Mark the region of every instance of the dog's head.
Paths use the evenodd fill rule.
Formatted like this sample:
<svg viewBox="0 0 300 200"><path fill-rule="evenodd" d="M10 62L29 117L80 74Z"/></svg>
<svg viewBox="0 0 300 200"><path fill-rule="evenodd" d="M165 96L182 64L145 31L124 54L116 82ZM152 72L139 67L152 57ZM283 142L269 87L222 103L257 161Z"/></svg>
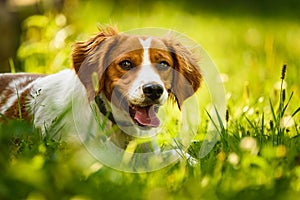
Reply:
<svg viewBox="0 0 300 200"><path fill-rule="evenodd" d="M120 108L127 108L127 112L133 122L139 126L149 128L159 126L160 122L156 115L159 106L165 103L168 98L174 99L180 109L184 100L191 96L200 87L201 75L197 61L192 52L186 48L172 37L151 37L122 34L118 34L114 28L110 27L102 30L94 37L84 42L79 42L75 44L72 56L74 68L87 91L89 100L93 100L99 93L103 93L112 104Z"/></svg>

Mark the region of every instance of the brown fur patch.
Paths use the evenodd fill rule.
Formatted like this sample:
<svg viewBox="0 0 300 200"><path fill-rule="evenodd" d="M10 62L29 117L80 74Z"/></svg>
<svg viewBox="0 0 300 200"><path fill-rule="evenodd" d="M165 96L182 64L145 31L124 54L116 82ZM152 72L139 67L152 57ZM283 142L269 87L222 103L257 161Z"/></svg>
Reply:
<svg viewBox="0 0 300 200"><path fill-rule="evenodd" d="M45 75L35 74L26 74L21 73L19 74L4 74L0 75L0 87L1 91L0 96L0 110L2 110L2 115L3 115L8 118L19 118L26 119L29 117L29 113L27 108L26 107L27 102L31 88L29 85L30 84L35 80L39 78L44 76Z"/></svg>

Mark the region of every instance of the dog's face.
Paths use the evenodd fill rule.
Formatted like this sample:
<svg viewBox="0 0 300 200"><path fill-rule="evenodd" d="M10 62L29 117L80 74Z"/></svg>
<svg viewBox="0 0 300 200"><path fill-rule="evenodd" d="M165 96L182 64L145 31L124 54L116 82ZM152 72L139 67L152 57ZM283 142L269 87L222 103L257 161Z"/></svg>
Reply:
<svg viewBox="0 0 300 200"><path fill-rule="evenodd" d="M128 35L124 34L117 34L114 29L108 28L89 40L85 42L76 43L74 48L73 57L73 61L74 67L81 81L87 89L88 97L92 101L101 91L111 103L117 108L126 112L133 123L144 129L149 128L158 127L160 123L156 113L157 113L159 106L163 105L169 97L174 98L180 108L184 100L193 94L199 88L201 80L201 76L197 62L191 52L179 43L169 38L164 38Z"/></svg>

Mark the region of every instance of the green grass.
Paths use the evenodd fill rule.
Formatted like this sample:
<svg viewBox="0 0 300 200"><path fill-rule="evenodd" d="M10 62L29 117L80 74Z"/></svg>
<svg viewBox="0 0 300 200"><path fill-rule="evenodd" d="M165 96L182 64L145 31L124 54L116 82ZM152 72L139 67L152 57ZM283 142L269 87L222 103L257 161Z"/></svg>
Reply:
<svg viewBox="0 0 300 200"><path fill-rule="evenodd" d="M192 167L185 161L171 165L161 170L149 173L135 174L120 172L98 164L90 165L90 161L82 155L79 148L63 141L55 141L47 137L42 137L40 131L33 128L32 124L21 120L8 120L0 125L0 199L210 199L298 199L300 192L300 139L299 112L300 90L298 78L300 71L300 36L300 27L296 19L287 17L266 18L260 15L230 15L220 10L216 12L211 11L191 12L183 9L171 2L157 2L148 10L141 5L123 5L122 10L110 3L97 3L89 1L78 6L74 5L72 10L66 9L62 16L49 11L43 16L30 17L24 23L21 37L22 42L18 52L18 58L24 71L53 73L70 65L69 57L71 44L76 40L85 39L97 31L97 24L116 23L121 31L148 26L170 28L186 34L204 47L217 65L224 79L227 101L228 99L226 122L214 121L219 131L220 139L206 157L199 159L199 152L202 145L209 116L204 114L196 137L188 152L199 160L199 165ZM66 35L65 40L54 40L59 30ZM282 66L287 63L286 73L281 71ZM15 66L16 70L20 70L20 66Z"/></svg>

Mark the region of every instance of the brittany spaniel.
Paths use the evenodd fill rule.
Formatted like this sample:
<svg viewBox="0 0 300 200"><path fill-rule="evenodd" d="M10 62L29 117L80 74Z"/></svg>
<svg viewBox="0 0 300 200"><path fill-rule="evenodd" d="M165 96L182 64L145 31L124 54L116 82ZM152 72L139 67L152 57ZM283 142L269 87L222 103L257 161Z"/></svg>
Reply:
<svg viewBox="0 0 300 200"><path fill-rule="evenodd" d="M72 57L73 69L66 69L55 74L47 75L21 73L0 75L0 110L2 121L8 118L20 118L33 121L35 127L40 128L44 134L49 134L53 137L61 138L75 131L80 132L80 137L87 138L88 132L96 123L102 127L117 125L117 129L108 133L108 138L116 145L124 149L133 138L149 134L161 125L161 119L157 116L158 109L170 99L177 104L180 110L183 102L198 90L202 78L197 61L192 52L172 37L154 37L131 35L119 33L111 26L103 29L95 36L83 42L74 43ZM97 120L90 116L101 116Z"/></svg>

